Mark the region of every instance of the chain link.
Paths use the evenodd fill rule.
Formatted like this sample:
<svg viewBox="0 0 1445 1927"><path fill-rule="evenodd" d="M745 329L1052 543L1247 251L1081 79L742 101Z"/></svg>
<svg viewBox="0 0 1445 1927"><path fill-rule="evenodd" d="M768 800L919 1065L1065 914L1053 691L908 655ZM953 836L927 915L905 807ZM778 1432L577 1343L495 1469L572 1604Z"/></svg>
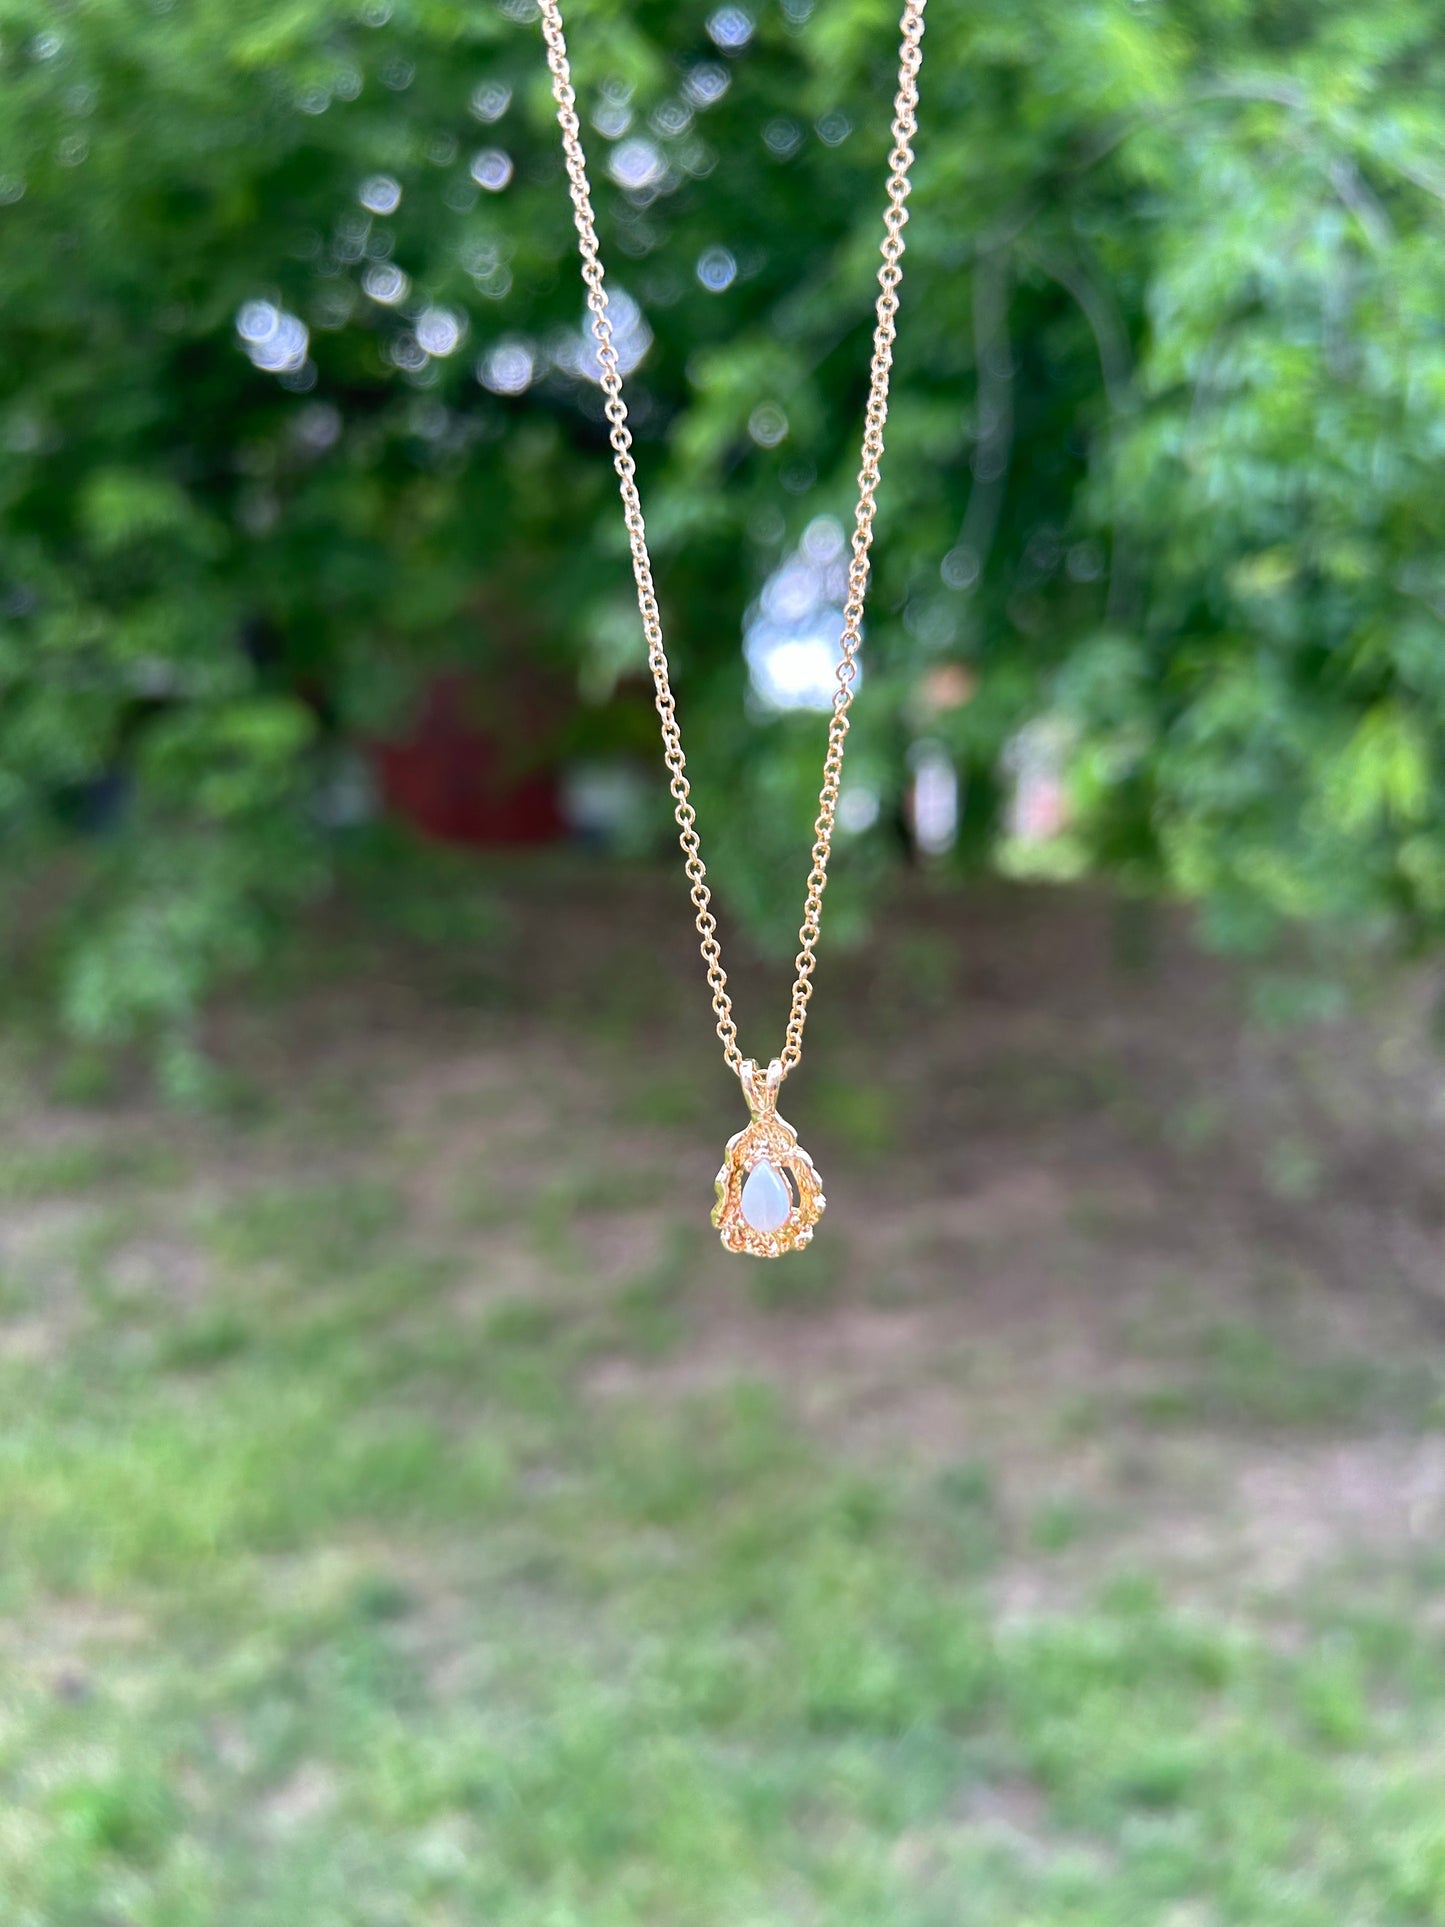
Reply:
<svg viewBox="0 0 1445 1927"><path fill-rule="evenodd" d="M808 1012L864 612L889 389L917 113L925 0L905 0L900 25L900 49L871 368L848 582L836 675L790 1013L781 1060L783 1073L799 1065ZM613 453L681 849L720 1041L729 1067L741 1075L746 1061L740 1048L689 787L636 475L619 363L613 338L581 133L558 0L538 0L564 154Z"/></svg>

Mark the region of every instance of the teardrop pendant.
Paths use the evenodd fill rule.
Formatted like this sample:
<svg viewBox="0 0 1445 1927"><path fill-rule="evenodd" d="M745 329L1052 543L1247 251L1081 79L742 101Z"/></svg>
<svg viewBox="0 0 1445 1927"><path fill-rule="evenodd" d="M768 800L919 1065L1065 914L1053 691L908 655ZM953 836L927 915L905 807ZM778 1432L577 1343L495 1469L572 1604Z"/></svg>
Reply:
<svg viewBox="0 0 1445 1927"><path fill-rule="evenodd" d="M821 1181L809 1155L798 1145L796 1132L776 1112L776 1096L782 1075L781 1061L774 1059L762 1076L752 1060L745 1061L739 1076L753 1117L748 1126L729 1140L716 1182L717 1201L711 1216L726 1249L744 1255L775 1257L806 1246L825 1207Z"/></svg>

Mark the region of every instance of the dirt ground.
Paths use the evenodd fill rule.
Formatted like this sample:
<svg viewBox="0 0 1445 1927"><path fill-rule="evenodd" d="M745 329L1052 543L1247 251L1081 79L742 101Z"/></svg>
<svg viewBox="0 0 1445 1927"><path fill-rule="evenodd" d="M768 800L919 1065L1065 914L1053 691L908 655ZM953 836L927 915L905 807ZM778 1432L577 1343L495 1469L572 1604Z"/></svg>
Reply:
<svg viewBox="0 0 1445 1927"><path fill-rule="evenodd" d="M313 1927L798 1927L1081 1927L1421 1927L1445 1918L1439 1767L1445 1723L1445 1302L1442 1078L1428 981L1354 963L1367 995L1331 1022L1266 1024L1279 985L1203 957L1180 920L1058 890L902 888L867 945L825 951L804 1060L781 1103L822 1172L830 1203L812 1247L771 1264L726 1255L707 1221L720 1150L746 1114L717 1046L676 878L530 863L444 891L424 878L389 920L339 913L217 1011L211 1036L223 1102L190 1116L14 1034L0 1076L0 1890L18 1927ZM745 1046L776 1048L789 971L729 947Z"/></svg>
<svg viewBox="0 0 1445 1927"><path fill-rule="evenodd" d="M1122 1567L1138 1554L1212 1593L1294 1590L1312 1567L1426 1543L1445 1523L1445 1441L1419 1428L1445 1326L1445 1060L1430 1041L1431 982L1359 964L1345 1015L1280 1023L1260 1015L1274 981L1204 955L1182 917L1061 890L993 887L956 898L916 880L900 891L873 939L822 967L805 1066L785 1087L782 1107L823 1169L830 1203L813 1251L768 1267L721 1253L706 1223L719 1148L744 1115L712 1037L701 976L673 878L569 873L565 892L520 870L504 885L497 927L471 953L368 950L360 970L274 1024L253 1014L223 1027L223 1050L274 1093L302 1062L310 1085L362 1093L381 1141L404 1147L410 1208L469 1251L456 1301L463 1317L528 1291L553 1292L562 1243L585 1292L686 1273L682 1323L663 1346L598 1358L586 1376L590 1394L676 1396L741 1378L772 1383L839 1452L950 1465L975 1454L1007 1467L1002 1501L1020 1520L1052 1506L1066 1540L1075 1512L1091 1526L1076 1571L1054 1543L1036 1560L1023 1545L1001 1571L1002 1600L1021 1609L1098 1572L1101 1532ZM762 1052L776 1028L789 968L745 955L733 976L745 1044Z"/></svg>

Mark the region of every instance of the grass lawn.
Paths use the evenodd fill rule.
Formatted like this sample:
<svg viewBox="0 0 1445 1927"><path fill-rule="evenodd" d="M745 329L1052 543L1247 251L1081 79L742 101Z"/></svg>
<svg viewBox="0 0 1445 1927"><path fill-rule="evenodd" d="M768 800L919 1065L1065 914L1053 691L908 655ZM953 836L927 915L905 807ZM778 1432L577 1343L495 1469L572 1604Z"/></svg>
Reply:
<svg viewBox="0 0 1445 1927"><path fill-rule="evenodd" d="M712 1170L742 1107L713 1058L672 890L643 882L622 918L599 887L559 946L545 889L515 891L477 951L401 938L349 951L334 983L270 993L222 1022L236 1101L212 1119L177 1118L124 1091L63 1102L32 1046L10 1048L0 1138L0 1914L3 1927L1135 1927L1422 1927L1445 1918L1445 1370L1430 1282L1440 1130L1404 1017L1279 1045L1241 1020L1230 985L1170 943L1143 977L1113 955L1107 912L1031 895L902 912L892 964L838 963L788 1112L827 1178L831 1207L812 1251L770 1268L724 1257L707 1226Z"/></svg>

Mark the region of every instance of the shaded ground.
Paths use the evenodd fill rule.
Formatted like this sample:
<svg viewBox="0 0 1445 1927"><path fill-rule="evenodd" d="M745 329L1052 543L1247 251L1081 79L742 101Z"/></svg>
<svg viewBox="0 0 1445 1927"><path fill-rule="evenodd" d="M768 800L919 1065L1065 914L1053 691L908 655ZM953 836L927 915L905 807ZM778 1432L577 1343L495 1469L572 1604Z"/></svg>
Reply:
<svg viewBox="0 0 1445 1927"><path fill-rule="evenodd" d="M783 1103L826 1176L830 1210L811 1251L772 1267L727 1258L706 1226L713 1170L742 1107L716 1055L673 881L548 871L453 906L440 933L333 932L337 968L226 1015L218 1043L241 1083L228 1119L176 1120L135 1097L64 1106L17 1045L0 1144L0 1535L0 1894L16 1927L282 1923L746 1924L1243 1923L1264 1927L1445 1921L1445 1564L1441 1082L1415 989L1350 1024L1273 1036L1246 1019L1241 991L1166 928L1151 939L1109 906L1043 892L939 903L915 885L865 959L827 959L807 1061ZM780 973L742 971L737 982L744 1041L764 1048L781 1007Z"/></svg>

